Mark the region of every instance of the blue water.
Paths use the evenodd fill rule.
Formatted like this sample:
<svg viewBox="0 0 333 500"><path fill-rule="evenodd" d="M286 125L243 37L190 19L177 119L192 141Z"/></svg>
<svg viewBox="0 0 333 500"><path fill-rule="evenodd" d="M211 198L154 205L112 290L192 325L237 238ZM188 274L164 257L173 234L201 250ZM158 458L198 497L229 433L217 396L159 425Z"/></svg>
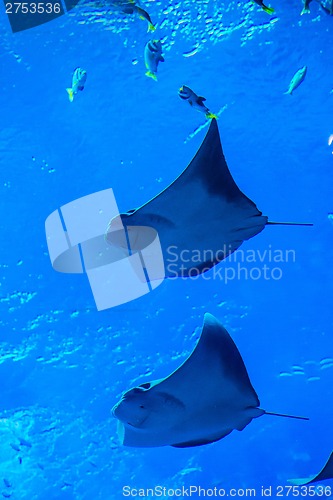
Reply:
<svg viewBox="0 0 333 500"><path fill-rule="evenodd" d="M13 34L3 8L1 13L0 60L1 241L0 252L0 379L1 383L0 442L1 493L19 500L122 499L122 487L145 488L160 485L170 488L194 485L210 488L250 488L273 487L272 497L277 499L277 485L286 485L288 478L303 477L319 471L332 449L333 375L332 308L332 223L326 215L332 211L332 150L327 141L333 130L332 20L313 1L310 15L300 17L301 1L275 2L276 15L270 16L250 2L206 1L152 1L145 5L157 27L154 37L163 39L165 63L158 67L158 84L144 75L143 48L150 36L143 21L119 16L82 4L63 17L33 29ZM50 213L74 199L112 187L121 212L141 205L167 186L188 164L204 137L204 130L187 139L206 119L176 95L183 83L205 97L212 112L225 108L218 121L225 155L237 184L271 220L314 222L314 227L269 227L241 247L245 250L295 250L295 261L281 264L282 279L235 279L226 284L220 279L166 281L153 292L124 305L98 312L86 276L56 273L51 267L43 224ZM309 422L264 416L215 444L197 448L134 449L120 446L111 409L124 391L143 381L168 376L193 349L206 311L212 313L226 326L238 346L263 407L269 411L309 416ZM70 104L65 90L77 65L88 71L87 87ZM307 78L291 97L284 94L295 71L307 64ZM184 207L197 201L186 199Z"/></svg>

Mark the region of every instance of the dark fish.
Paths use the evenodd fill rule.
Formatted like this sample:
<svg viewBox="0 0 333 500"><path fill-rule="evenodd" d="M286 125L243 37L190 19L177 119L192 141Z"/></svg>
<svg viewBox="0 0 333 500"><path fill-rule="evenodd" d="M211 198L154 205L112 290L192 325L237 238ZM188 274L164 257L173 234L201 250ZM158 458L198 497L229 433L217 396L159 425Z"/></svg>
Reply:
<svg viewBox="0 0 333 500"><path fill-rule="evenodd" d="M209 111L209 109L205 106L204 101L206 101L206 98L199 96L192 90L188 87L184 85L179 89L180 90L178 94L180 98L186 101L195 109L205 114L206 118L210 119L215 118L217 118L217 116Z"/></svg>
<svg viewBox="0 0 333 500"><path fill-rule="evenodd" d="M146 20L148 24L148 32L152 32L156 29L152 22L151 18L147 11L142 8L133 1L129 0L131 1L121 4L117 2L113 2L113 4L119 8L124 14L128 14L130 15L137 14L140 20Z"/></svg>
<svg viewBox="0 0 333 500"><path fill-rule="evenodd" d="M263 2L263 0L253 0L256 4L260 6L266 13L270 14L270 15L274 13L274 9L270 7L267 7Z"/></svg>
<svg viewBox="0 0 333 500"><path fill-rule="evenodd" d="M301 15L305 14L306 13L310 13L310 9L309 6L312 1L313 0L304 0L304 5L302 11L301 10Z"/></svg>
<svg viewBox="0 0 333 500"><path fill-rule="evenodd" d="M159 62L164 62L164 59L162 55L162 45L160 40L150 40L146 45L144 51L144 57L146 69L147 69L146 76L153 78L156 82L158 76L156 75Z"/></svg>
<svg viewBox="0 0 333 500"><path fill-rule="evenodd" d="M81 68L77 67L74 71L72 79L72 86L71 88L67 88L66 90L68 94L70 102L73 102L74 98L74 97L78 92L79 91L83 91L85 83L86 83L87 76L87 72Z"/></svg>

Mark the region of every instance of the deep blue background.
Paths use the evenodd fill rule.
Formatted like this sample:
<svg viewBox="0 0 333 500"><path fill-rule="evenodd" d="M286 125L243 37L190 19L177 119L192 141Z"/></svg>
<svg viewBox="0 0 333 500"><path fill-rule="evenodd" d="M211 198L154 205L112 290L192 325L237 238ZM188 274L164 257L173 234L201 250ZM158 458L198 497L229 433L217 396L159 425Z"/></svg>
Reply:
<svg viewBox="0 0 333 500"><path fill-rule="evenodd" d="M332 150L327 139L333 132L333 89L332 50L333 20L312 3L310 15L300 17L301 1L276 2L276 17L269 16L252 3L208 1L150 2L146 6L158 27L154 36L163 40L165 63L158 68L158 84L144 76L143 48L148 38L146 23L82 5L54 22L14 35L2 8L0 31L0 122L1 180L0 184L1 230L0 263L0 382L1 386L0 443L0 481L5 477L13 487L2 489L17 499L121 499L123 485L142 487L192 485L234 488L286 484L287 479L316 473L332 451L333 364L319 362L333 356L332 327L332 225L326 216L332 209ZM56 273L49 262L43 222L55 208L80 197L112 186L121 212L139 206L169 184L187 165L205 135L202 131L184 145L185 140L205 119L179 99L177 91L185 83L207 98L207 104L213 113L227 105L218 122L228 165L238 185L271 220L313 221L314 228L269 227L241 248L265 251L269 247L296 250L296 262L283 265L283 280L234 281L226 285L219 280L169 281L144 297L118 308L97 312L86 277ZM272 411L308 415L310 423L265 416L252 422L243 432L235 432L216 444L196 449L124 449L117 442L116 423L109 412L122 392L142 380L162 377L178 366L194 346L205 311L215 314L228 328L240 350L263 408ZM70 103L65 90L77 65L88 71L87 88ZM305 81L292 96L284 95L293 74L306 63L309 69ZM183 56L197 45L199 51L191 57Z"/></svg>

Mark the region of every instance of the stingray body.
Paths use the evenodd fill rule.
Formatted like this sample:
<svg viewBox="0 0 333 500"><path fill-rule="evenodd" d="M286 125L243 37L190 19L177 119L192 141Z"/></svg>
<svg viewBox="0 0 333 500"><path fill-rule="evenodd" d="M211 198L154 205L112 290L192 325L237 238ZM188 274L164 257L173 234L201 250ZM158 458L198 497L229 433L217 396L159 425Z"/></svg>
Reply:
<svg viewBox="0 0 333 500"><path fill-rule="evenodd" d="M237 347L228 333L215 317L207 313L204 318L204 323L200 338L193 352L178 369L165 378L151 382L146 382L126 392L112 410L113 415L118 419L118 433L121 443L126 446L137 447L156 447L169 445L180 448L204 445L220 440L235 430L242 431L252 420L265 414L307 420L307 418L271 413L259 408L260 403L257 394L252 386L245 366Z"/></svg>
<svg viewBox="0 0 333 500"><path fill-rule="evenodd" d="M232 178L223 154L216 120L213 118L208 132L195 157L179 177L165 190L141 208L119 216L131 239L132 250L140 246L140 231L136 228L144 226L152 227L157 231L162 249L165 266L165 277L189 276L205 272L236 250L243 242L262 231L268 221L257 208L254 203L241 192ZM111 244L117 244L111 231L119 222L116 218L111 221L106 238Z"/></svg>
<svg viewBox="0 0 333 500"><path fill-rule="evenodd" d="M318 474L305 478L292 479L288 480L291 484L296 485L306 485L308 484L326 480L331 479L333 479L333 451L332 451L329 458L326 463L322 469Z"/></svg>
<svg viewBox="0 0 333 500"><path fill-rule="evenodd" d="M135 447L153 447L169 445L180 447L198 446L219 440L231 433L235 429L241 431L255 418L262 415L266 412L259 408L259 399L251 384L244 363L236 346L227 331L211 314L205 314L204 324L200 338L193 352L183 364L169 376L163 379L143 384L126 392L112 410L113 414L118 420L118 434L123 445Z"/></svg>
<svg viewBox="0 0 333 500"><path fill-rule="evenodd" d="M121 214L110 222L106 236L107 241L113 245L120 246L117 229L125 228L132 251L142 249L142 229L146 226L154 228L158 234L162 250L165 268L165 278L194 276L206 272L240 247L244 240L248 240L262 231L268 222L267 217L262 215L253 202L241 192L230 174L222 149L217 123L213 118L206 136L196 155L179 177L161 193L140 208Z"/></svg>

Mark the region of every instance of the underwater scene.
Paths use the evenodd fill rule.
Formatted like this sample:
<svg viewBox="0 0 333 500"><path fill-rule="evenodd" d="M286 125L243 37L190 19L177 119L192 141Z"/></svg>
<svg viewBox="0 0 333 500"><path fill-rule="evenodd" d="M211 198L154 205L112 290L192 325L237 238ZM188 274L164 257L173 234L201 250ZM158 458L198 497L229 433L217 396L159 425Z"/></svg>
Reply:
<svg viewBox="0 0 333 500"><path fill-rule="evenodd" d="M0 24L1 193L0 300L0 497L16 500L120 500L124 498L256 498L333 497L333 284L332 252L333 234L333 62L332 58L333 0L226 1L214 0L127 0L3 2Z"/></svg>

